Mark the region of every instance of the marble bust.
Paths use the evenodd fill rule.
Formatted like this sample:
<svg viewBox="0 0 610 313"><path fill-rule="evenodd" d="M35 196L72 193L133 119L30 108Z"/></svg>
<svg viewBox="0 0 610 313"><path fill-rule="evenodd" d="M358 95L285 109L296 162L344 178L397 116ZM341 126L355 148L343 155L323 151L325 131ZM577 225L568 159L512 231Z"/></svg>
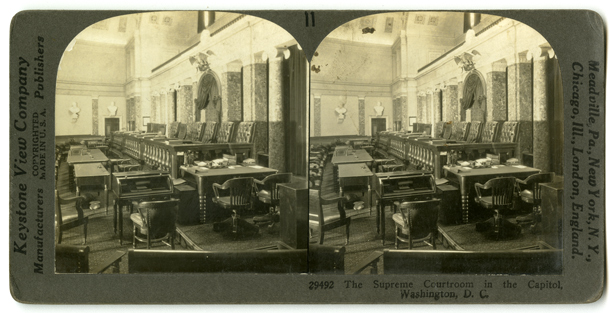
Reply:
<svg viewBox="0 0 610 313"><path fill-rule="evenodd" d="M115 116L117 111L117 106L116 108L115 102L111 102L109 106L107 108L108 112L109 110L109 115L111 116Z"/></svg>
<svg viewBox="0 0 610 313"><path fill-rule="evenodd" d="M76 102L73 102L71 107L69 109L70 114L71 114L72 121L74 124L77 120L79 116L80 109L77 104Z"/></svg>
<svg viewBox="0 0 610 313"><path fill-rule="evenodd" d="M377 104L374 108L376 115L379 116L383 115L384 107L383 108L382 104L381 101L377 102Z"/></svg>

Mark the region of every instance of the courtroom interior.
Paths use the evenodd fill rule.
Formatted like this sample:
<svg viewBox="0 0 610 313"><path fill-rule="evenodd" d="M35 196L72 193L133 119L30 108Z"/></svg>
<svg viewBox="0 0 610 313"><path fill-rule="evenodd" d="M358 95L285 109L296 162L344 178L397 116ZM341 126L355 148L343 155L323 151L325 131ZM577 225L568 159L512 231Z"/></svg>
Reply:
<svg viewBox="0 0 610 313"><path fill-rule="evenodd" d="M357 18L333 30L318 47L311 61L309 178L310 192L309 212L310 244L345 248L344 273L349 274L558 274L562 271L563 115L562 84L556 55L544 37L526 24L504 17L475 13L453 12L393 12Z"/></svg>
<svg viewBox="0 0 610 313"><path fill-rule="evenodd" d="M243 14L207 11L166 11L123 15L102 20L83 30L66 48L58 70L55 114L56 128L56 189L55 194L56 272L69 273L222 272L301 273L308 272L307 253L338 255L333 247L308 248L307 211L307 128L308 62L301 48L288 32L267 20ZM326 268L334 268L334 264L321 264Z"/></svg>

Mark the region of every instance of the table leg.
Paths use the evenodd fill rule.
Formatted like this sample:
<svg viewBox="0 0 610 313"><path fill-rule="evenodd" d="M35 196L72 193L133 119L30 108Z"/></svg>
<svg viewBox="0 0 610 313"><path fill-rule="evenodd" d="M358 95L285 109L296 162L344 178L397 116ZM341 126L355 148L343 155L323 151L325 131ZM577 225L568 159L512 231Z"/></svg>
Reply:
<svg viewBox="0 0 610 313"><path fill-rule="evenodd" d="M380 212L380 208L383 204L381 200L378 200L376 204L376 232L379 233L380 233L380 218L381 214Z"/></svg>
<svg viewBox="0 0 610 313"><path fill-rule="evenodd" d="M108 184L105 184L104 188L104 192L105 202L104 201L105 211L106 215L108 215Z"/></svg>
<svg viewBox="0 0 610 313"><path fill-rule="evenodd" d="M119 244L122 245L123 233L123 208L124 207L120 206L118 208L118 226L119 240Z"/></svg>
<svg viewBox="0 0 610 313"><path fill-rule="evenodd" d="M205 198L205 194L200 193L199 196L199 204L200 212L203 212L203 223L206 223L207 221L207 216Z"/></svg>
<svg viewBox="0 0 610 313"><path fill-rule="evenodd" d="M467 224L469 219L469 197L467 194L465 195L462 194L461 198L462 202L462 222L465 224Z"/></svg>
<svg viewBox="0 0 610 313"><path fill-rule="evenodd" d="M372 197L371 186L369 182L367 193L369 205L369 216L372 216L372 205L373 207Z"/></svg>
<svg viewBox="0 0 610 313"><path fill-rule="evenodd" d="M380 220L381 230L380 228L382 247L385 243L385 209L386 207L385 202L381 204L380 211Z"/></svg>
<svg viewBox="0 0 610 313"><path fill-rule="evenodd" d="M116 235L117 229L117 219L118 213L117 211L120 206L118 201L115 199L113 202L113 230Z"/></svg>

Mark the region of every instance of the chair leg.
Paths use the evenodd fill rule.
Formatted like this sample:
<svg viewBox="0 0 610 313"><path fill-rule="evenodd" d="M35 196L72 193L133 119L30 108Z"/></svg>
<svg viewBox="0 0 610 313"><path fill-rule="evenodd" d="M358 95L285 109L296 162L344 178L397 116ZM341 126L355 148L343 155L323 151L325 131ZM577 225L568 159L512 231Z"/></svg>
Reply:
<svg viewBox="0 0 610 313"><path fill-rule="evenodd" d="M83 244L86 245L87 241L87 231L88 223L85 221L84 225L83 223L84 239Z"/></svg>
<svg viewBox="0 0 610 313"><path fill-rule="evenodd" d="M346 224L346 245L350 244L349 243L349 237L350 223L351 225L350 221L352 220L348 220Z"/></svg>
<svg viewBox="0 0 610 313"><path fill-rule="evenodd" d="M170 239L170 245L172 250L175 250L175 245L174 241L175 237L175 231L171 233L170 236L169 241Z"/></svg>
<svg viewBox="0 0 610 313"><path fill-rule="evenodd" d="M320 237L319 244L322 245L324 240L324 232L321 228L320 231Z"/></svg>
<svg viewBox="0 0 610 313"><path fill-rule="evenodd" d="M57 243L60 244L61 244L63 233L60 229L58 232L57 239Z"/></svg>
<svg viewBox="0 0 610 313"><path fill-rule="evenodd" d="M395 225L395 249L399 249L399 238L398 240L399 233L399 229L398 225Z"/></svg>

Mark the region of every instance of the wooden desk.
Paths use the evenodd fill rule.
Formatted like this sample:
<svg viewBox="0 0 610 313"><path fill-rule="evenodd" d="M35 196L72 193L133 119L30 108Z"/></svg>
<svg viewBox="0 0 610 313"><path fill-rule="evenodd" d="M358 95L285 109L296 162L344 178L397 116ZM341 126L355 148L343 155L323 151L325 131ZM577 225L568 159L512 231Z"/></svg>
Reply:
<svg viewBox="0 0 610 313"><path fill-rule="evenodd" d="M67 156L66 160L69 165L69 184L70 190L74 190L75 175L74 172L74 165L78 164L97 163L102 163L107 164L109 159L98 149L91 149L81 154L81 153Z"/></svg>
<svg viewBox="0 0 610 313"><path fill-rule="evenodd" d="M108 212L108 190L110 174L104 167L101 163L86 163L84 164L75 164L74 168L76 187L76 195L79 196L80 194L80 187L85 185L90 186L95 186L104 185L104 198L105 200L104 205L106 209L106 215Z"/></svg>
<svg viewBox="0 0 610 313"><path fill-rule="evenodd" d="M462 223L469 223L469 214L470 198L474 198L475 193L474 186L477 182L483 184L490 179L498 177L513 177L521 179L525 179L529 176L540 172L539 169L523 166L503 166L496 168L487 168L473 169L469 171L463 171L460 166L450 167L445 166L444 170L446 178L459 186L462 200Z"/></svg>
<svg viewBox="0 0 610 313"><path fill-rule="evenodd" d="M293 177L293 182L289 183L278 184L280 203L280 236L283 242L295 249L307 249L309 243L308 236L309 225L308 206L309 196L308 185L306 180Z"/></svg>
<svg viewBox="0 0 610 313"><path fill-rule="evenodd" d="M184 179L190 184L198 188L200 212L202 212L202 221L205 223L221 219L223 215L222 209L217 207L213 202L214 193L212 188L213 183L223 184L226 180L239 177L250 177L261 180L269 175L277 173L277 170L259 166L244 166L232 168L212 169L202 169L196 166L185 167L183 165L180 170Z"/></svg>
<svg viewBox="0 0 610 313"><path fill-rule="evenodd" d="M342 164L367 163L373 162L373 158L369 155L367 151L363 149L352 149L347 147L345 148L336 148L334 152L332 162L334 166Z"/></svg>
<svg viewBox="0 0 610 313"><path fill-rule="evenodd" d="M371 191L373 174L365 163L359 163L355 164L342 164L338 166L339 192L340 196L343 196L345 188L348 187L358 186L362 188L366 185L367 200L367 204L369 208L369 213L372 214L372 195Z"/></svg>

